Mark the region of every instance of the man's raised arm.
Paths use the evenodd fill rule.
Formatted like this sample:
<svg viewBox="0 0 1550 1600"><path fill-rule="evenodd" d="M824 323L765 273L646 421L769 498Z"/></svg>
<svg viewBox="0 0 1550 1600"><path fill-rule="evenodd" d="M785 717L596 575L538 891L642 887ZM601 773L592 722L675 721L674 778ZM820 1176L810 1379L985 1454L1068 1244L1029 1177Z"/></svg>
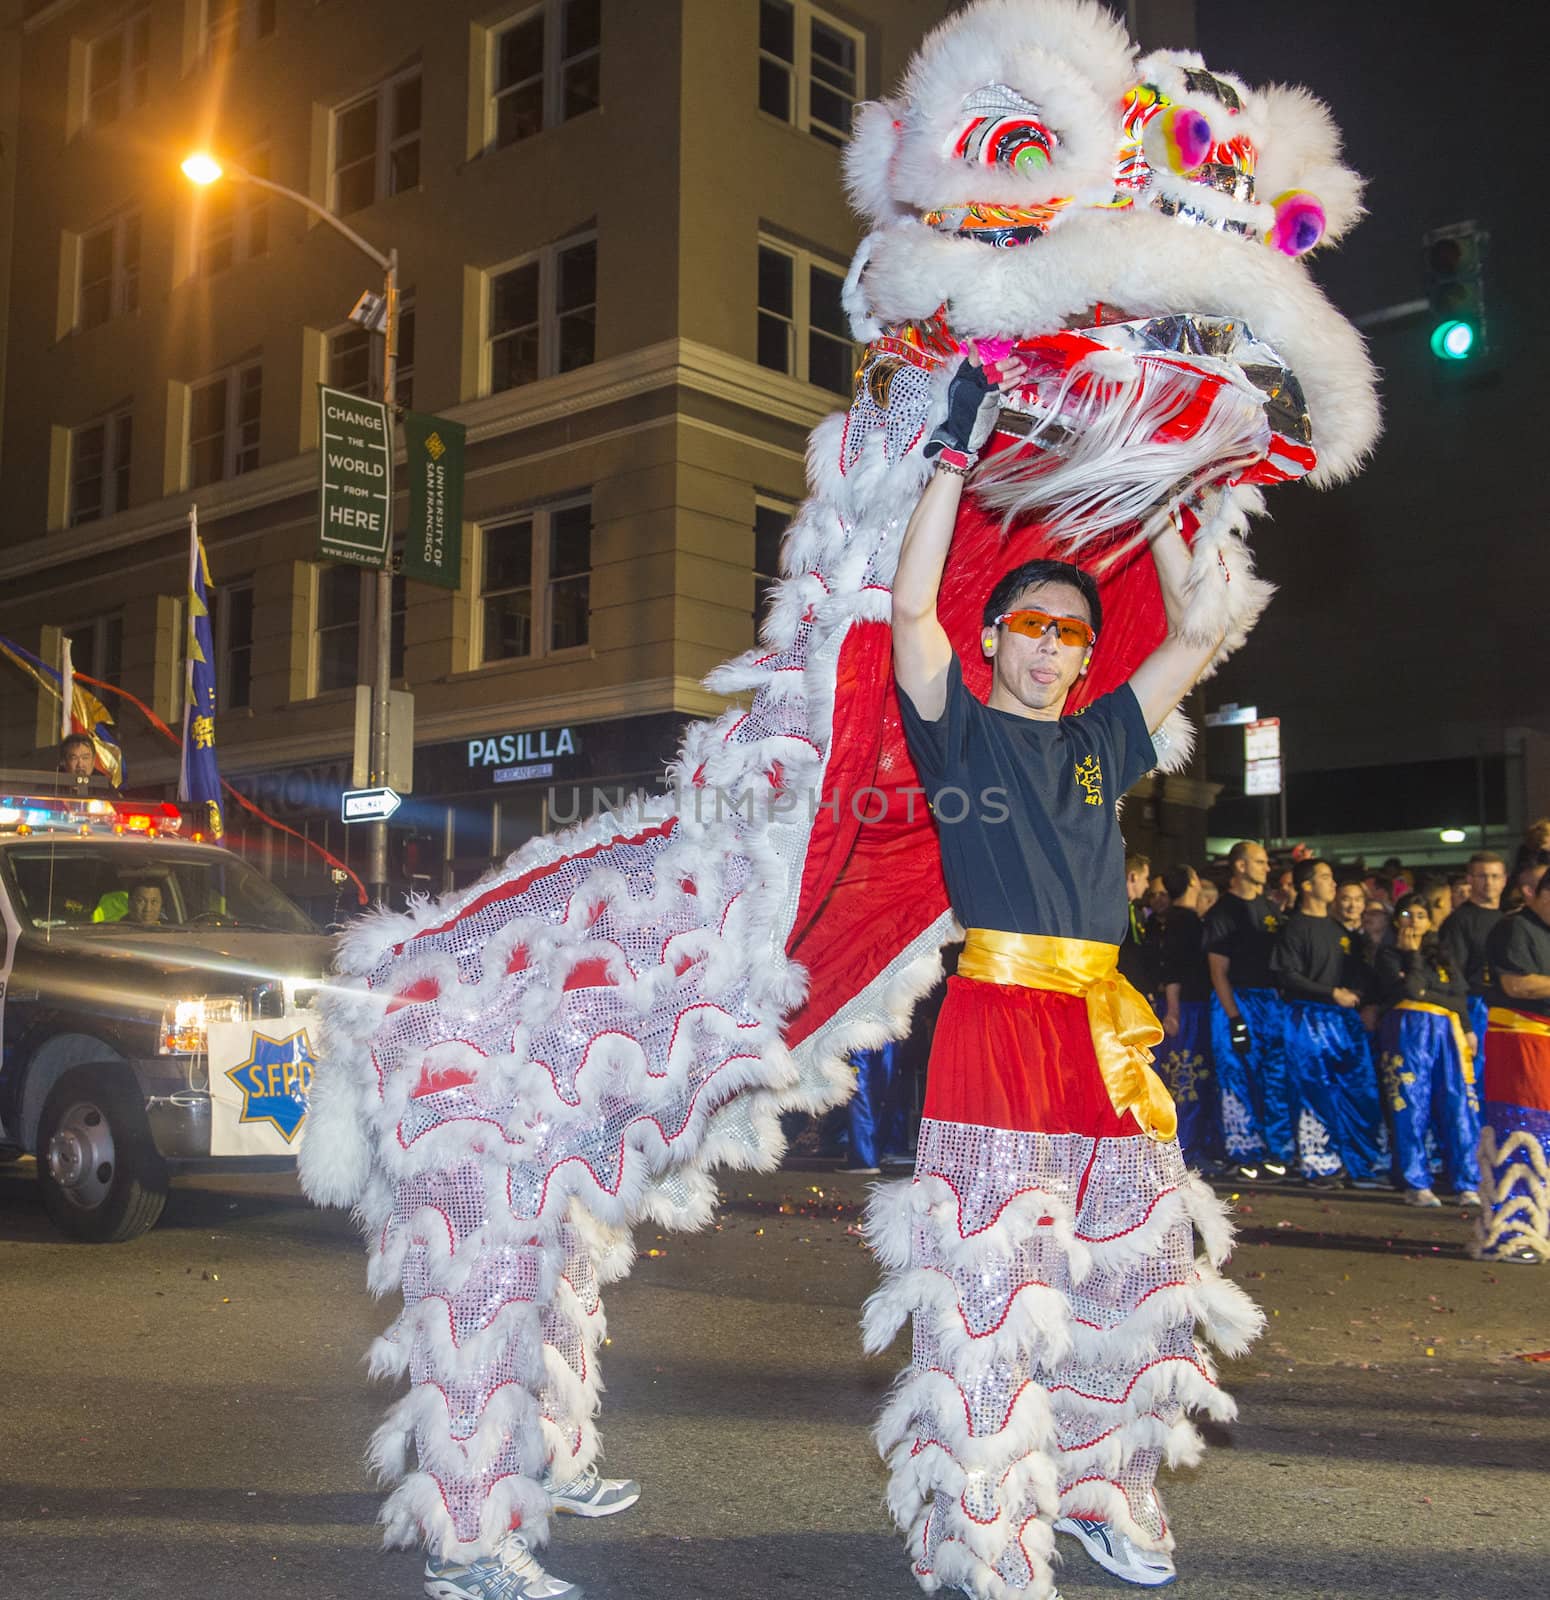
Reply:
<svg viewBox="0 0 1550 1600"><path fill-rule="evenodd" d="M1146 659L1129 680L1150 730L1155 732L1196 683L1225 637L1225 626L1208 639L1198 642L1181 638L1177 631L1185 609L1185 587L1191 556L1177 527L1171 524L1150 542L1170 630L1166 639Z"/></svg>
<svg viewBox="0 0 1550 1600"><path fill-rule="evenodd" d="M993 382L973 353L958 366L948 391L948 414L924 446L924 455L937 461L937 468L916 506L903 537L892 589L892 650L896 682L924 721L937 721L945 709L947 676L953 650L936 613L937 598L966 476L994 427L999 410L1000 392L1013 388L1027 369L1015 356L1001 363Z"/></svg>

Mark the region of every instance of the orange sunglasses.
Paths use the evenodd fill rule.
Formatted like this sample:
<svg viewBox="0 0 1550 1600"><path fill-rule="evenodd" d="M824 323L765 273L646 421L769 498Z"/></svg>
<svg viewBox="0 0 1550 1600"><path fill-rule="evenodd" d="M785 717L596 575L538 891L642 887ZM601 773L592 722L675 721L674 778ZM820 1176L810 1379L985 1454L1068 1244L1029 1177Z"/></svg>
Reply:
<svg viewBox="0 0 1550 1600"><path fill-rule="evenodd" d="M1005 624L1011 631L1039 640L1053 626L1060 644L1071 647L1090 647L1095 643L1096 635L1092 627L1081 619L1049 614L1035 609L1021 609L1003 614L995 618L995 625Z"/></svg>

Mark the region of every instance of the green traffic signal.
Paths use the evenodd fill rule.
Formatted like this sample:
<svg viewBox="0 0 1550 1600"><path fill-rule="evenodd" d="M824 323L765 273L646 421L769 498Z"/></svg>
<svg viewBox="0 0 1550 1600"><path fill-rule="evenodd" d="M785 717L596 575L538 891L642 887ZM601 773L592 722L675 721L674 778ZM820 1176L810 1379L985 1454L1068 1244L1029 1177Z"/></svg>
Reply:
<svg viewBox="0 0 1550 1600"><path fill-rule="evenodd" d="M1475 347L1476 341L1475 330L1467 321L1451 320L1439 324L1432 333L1430 343L1433 354L1442 360L1459 361L1467 359Z"/></svg>

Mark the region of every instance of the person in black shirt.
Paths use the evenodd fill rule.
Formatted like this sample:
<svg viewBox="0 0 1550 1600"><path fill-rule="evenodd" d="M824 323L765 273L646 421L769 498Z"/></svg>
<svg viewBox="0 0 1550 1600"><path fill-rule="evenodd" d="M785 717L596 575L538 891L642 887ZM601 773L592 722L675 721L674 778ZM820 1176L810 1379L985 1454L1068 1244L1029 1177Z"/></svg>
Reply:
<svg viewBox="0 0 1550 1600"><path fill-rule="evenodd" d="M1150 860L1145 854L1131 853L1125 858L1125 889L1128 908L1128 925L1120 946L1119 969L1138 991L1155 1003L1157 988L1157 951L1155 942L1150 942L1150 923L1145 907L1150 881Z"/></svg>
<svg viewBox="0 0 1550 1600"><path fill-rule="evenodd" d="M1481 1078L1487 1026L1487 992L1492 982L1485 950L1490 933L1502 917L1501 900L1506 884L1506 866L1499 854L1483 850L1471 855L1468 865L1468 899L1454 909L1438 936L1450 967L1462 976L1468 992L1468 1031L1474 1035Z"/></svg>
<svg viewBox="0 0 1550 1600"><path fill-rule="evenodd" d="M1264 893L1270 866L1268 854L1258 841L1240 841L1230 853L1230 885L1206 918L1204 932L1209 977L1212 987L1210 1039L1219 1092L1220 1118L1226 1157L1246 1180L1284 1176L1295 1154L1289 1075L1285 1046L1285 1009L1270 974L1270 961L1280 920Z"/></svg>
<svg viewBox="0 0 1550 1600"><path fill-rule="evenodd" d="M1503 917L1488 935L1486 953L1491 979L1480 1151L1483 1207L1471 1253L1482 1259L1527 1264L1550 1262L1550 1113L1550 869L1550 857L1540 856L1540 875L1521 911Z"/></svg>
<svg viewBox="0 0 1550 1600"><path fill-rule="evenodd" d="M1353 1181L1371 1183L1379 1176L1381 1112L1370 1040L1359 1014L1361 1000L1351 938L1329 913L1337 888L1330 863L1311 858L1297 863L1294 872L1299 908L1283 925L1270 966L1287 1005L1287 1050L1300 1105L1297 1121L1298 1156L1303 1176L1317 1187L1339 1186L1342 1172Z"/></svg>
<svg viewBox="0 0 1550 1600"><path fill-rule="evenodd" d="M996 417L1000 398L972 355L952 373L945 420L923 452L939 462L906 527L892 584L892 648L899 712L911 757L932 807L948 894L966 940L933 1037L914 1183L878 1193L867 1225L890 1274L867 1308L867 1347L877 1352L913 1316L915 1364L879 1433L900 1497L931 1506L933 1539L956 1553L941 1575L980 1594L1004 1588L1049 1595L1051 1532L1071 1536L1108 1572L1147 1586L1173 1581L1172 1538L1153 1480L1161 1460L1152 1418L1182 1419L1183 1398L1162 1397L1147 1376L1160 1360L1197 1360L1193 1288L1158 1306L1155 1287L1211 1280L1209 1338L1263 1324L1251 1302L1194 1253L1192 1216L1218 1214L1219 1202L1191 1182L1176 1138L1177 1114L1150 1057L1165 1036L1146 1002L1116 969L1126 921L1118 801L1157 761L1154 733L1203 670L1211 649L1176 632L1191 558L1177 527L1152 534L1149 550L1171 631L1131 676L1072 715L1103 631L1101 596L1092 575L1070 563L1039 558L1009 569L986 597L973 642L991 671L988 698L972 694L937 603L966 473ZM1059 1444L1089 1436L1095 1385L1112 1435L1106 1486ZM916 1440L955 1439L964 1428L975 1441L972 1497L949 1449L915 1450ZM1038 1437L1008 1426L1008 1405L1020 1394L1050 1420ZM1102 1307L1097 1337L1080 1306ZM1001 368L1004 381L1026 371L1015 357ZM1032 1497L1035 1478L1052 1492Z"/></svg>
<svg viewBox="0 0 1550 1600"><path fill-rule="evenodd" d="M1430 928L1430 911L1422 894L1404 895L1395 907L1396 943L1379 950L1376 970L1377 998L1384 1011L1379 1034L1379 1070L1393 1123L1396 1171L1405 1188L1407 1204L1438 1207L1426 1145L1430 1131L1443 1158L1445 1171L1461 1205L1479 1205L1477 1151L1480 1119L1472 1052L1467 1036L1467 992L1461 972L1454 968Z"/></svg>
<svg viewBox="0 0 1550 1600"><path fill-rule="evenodd" d="M1179 1113L1179 1142L1190 1164L1212 1169L1222 1160L1218 1099L1211 1060L1209 999L1211 992L1205 949L1203 925L1197 911L1201 879L1188 865L1173 868L1162 877L1169 908L1151 923L1147 937L1156 949L1158 988L1163 1004L1161 1023L1165 1036L1160 1065Z"/></svg>

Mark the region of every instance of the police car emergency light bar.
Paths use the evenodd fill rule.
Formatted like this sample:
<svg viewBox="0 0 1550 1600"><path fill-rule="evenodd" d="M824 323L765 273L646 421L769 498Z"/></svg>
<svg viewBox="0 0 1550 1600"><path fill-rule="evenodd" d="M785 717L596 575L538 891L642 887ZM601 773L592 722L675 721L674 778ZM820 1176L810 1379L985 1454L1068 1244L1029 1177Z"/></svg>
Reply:
<svg viewBox="0 0 1550 1600"><path fill-rule="evenodd" d="M155 837L181 834L185 820L177 807L169 802L147 801L116 801L98 797L0 795L0 832L21 835L36 833L66 833L82 836L106 836L140 834Z"/></svg>

